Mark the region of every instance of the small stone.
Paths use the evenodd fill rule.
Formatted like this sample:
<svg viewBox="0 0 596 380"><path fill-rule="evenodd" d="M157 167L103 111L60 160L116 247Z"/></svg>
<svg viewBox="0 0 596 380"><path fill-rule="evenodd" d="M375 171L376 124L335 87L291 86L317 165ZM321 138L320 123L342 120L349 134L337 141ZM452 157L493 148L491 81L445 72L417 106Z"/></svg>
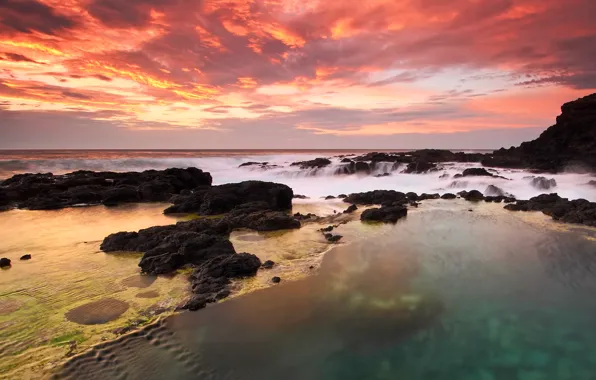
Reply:
<svg viewBox="0 0 596 380"><path fill-rule="evenodd" d="M267 260L262 264L262 268L265 269L271 269L274 265L275 263L271 260Z"/></svg>
<svg viewBox="0 0 596 380"><path fill-rule="evenodd" d="M11 265L11 260L7 258L1 258L0 261L0 268L10 267Z"/></svg>
<svg viewBox="0 0 596 380"><path fill-rule="evenodd" d="M274 283L279 283L281 282L281 278L276 276L274 277L270 280Z"/></svg>
<svg viewBox="0 0 596 380"><path fill-rule="evenodd" d="M29 254L26 254L22 256L21 255L20 260L29 260L33 257Z"/></svg>

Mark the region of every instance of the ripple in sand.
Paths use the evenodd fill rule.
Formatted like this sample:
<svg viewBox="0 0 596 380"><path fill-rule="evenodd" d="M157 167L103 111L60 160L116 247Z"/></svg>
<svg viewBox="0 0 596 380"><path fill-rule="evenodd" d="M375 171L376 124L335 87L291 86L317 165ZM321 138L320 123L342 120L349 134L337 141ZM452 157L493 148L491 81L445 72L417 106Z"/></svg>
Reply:
<svg viewBox="0 0 596 380"><path fill-rule="evenodd" d="M148 291L146 292L142 292L137 294L136 297L139 298L154 298L159 297L159 293L156 291Z"/></svg>
<svg viewBox="0 0 596 380"><path fill-rule="evenodd" d="M157 278L157 276L147 275L136 275L127 278L121 281L121 284L128 287L145 288L150 287Z"/></svg>
<svg viewBox="0 0 596 380"><path fill-rule="evenodd" d="M3 299L5 300L0 300L0 315L7 315L20 309L21 305L21 303L15 300L7 299Z"/></svg>
<svg viewBox="0 0 596 380"><path fill-rule="evenodd" d="M116 319L121 315L128 310L129 306L126 302L119 300L110 298L107 298L85 304L69 311L65 315L69 321L85 325L91 325L107 323Z"/></svg>

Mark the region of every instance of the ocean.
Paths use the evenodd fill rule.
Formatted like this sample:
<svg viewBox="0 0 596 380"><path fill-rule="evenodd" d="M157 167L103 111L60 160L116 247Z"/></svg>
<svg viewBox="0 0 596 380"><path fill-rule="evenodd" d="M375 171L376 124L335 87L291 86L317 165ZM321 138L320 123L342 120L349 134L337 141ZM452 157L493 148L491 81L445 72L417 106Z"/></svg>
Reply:
<svg viewBox="0 0 596 380"><path fill-rule="evenodd" d="M404 192L429 193L456 192L475 189L484 192L489 185L497 186L519 199L526 199L540 194L545 191L531 186L531 178L534 174L524 170L498 169L500 175L507 178L470 178L454 181L452 177L467 168L481 166L476 163L445 163L443 171L424 174L402 174L403 166L394 166L390 163L379 165L368 175L337 175L336 171L340 164L341 156L366 153L371 150L147 150L33 150L29 151L0 151L0 179L27 172L62 174L78 170L107 171L141 171L151 169L161 170L172 167L181 168L196 167L211 173L215 185L250 180L259 180L283 183L293 188L294 193L314 198L379 189L391 189ZM589 174L564 173L547 176L556 180L558 186L551 190L571 199L582 198L596 202L596 191L586 184L593 179ZM310 160L319 157L332 159L332 164L325 168L304 170L290 164L294 162ZM247 162L266 162L268 166L239 166ZM468 152L488 153L484 150L461 150ZM376 177L387 172L390 176ZM392 150L396 152L406 152L409 150Z"/></svg>

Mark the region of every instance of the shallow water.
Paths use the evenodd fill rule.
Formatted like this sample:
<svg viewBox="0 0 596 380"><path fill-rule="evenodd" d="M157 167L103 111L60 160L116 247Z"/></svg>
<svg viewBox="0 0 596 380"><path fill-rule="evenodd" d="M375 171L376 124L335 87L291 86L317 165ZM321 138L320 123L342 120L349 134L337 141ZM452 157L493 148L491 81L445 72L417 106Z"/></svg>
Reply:
<svg viewBox="0 0 596 380"><path fill-rule="evenodd" d="M194 313L183 313L140 333L101 346L73 360L59 373L58 378L117 379L343 379L393 379L564 380L593 379L596 372L595 288L596 252L595 230L580 227L564 228L538 214L516 214L503 211L502 206L439 201L426 204L395 225L364 226L376 232L371 239L357 239L328 253L315 275L236 298ZM361 223L357 222L341 227L348 237L351 229L363 231Z"/></svg>

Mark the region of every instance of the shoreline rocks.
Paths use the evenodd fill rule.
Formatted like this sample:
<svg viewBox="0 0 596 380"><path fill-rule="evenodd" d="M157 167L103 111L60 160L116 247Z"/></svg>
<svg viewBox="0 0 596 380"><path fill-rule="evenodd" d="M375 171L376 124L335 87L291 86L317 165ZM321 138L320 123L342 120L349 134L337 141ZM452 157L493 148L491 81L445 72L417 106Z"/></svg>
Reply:
<svg viewBox="0 0 596 380"><path fill-rule="evenodd" d="M125 203L142 202L164 202L168 200L174 195L202 186L207 187L211 186L212 178L210 174L196 168L179 169L173 168L160 171L156 170L149 170L141 172L127 172L123 173L109 172L78 171L62 175L55 175L51 173L39 174L19 174L5 180L0 185L0 205L4 210L13 207L22 209L39 210L53 210L80 205L100 205L113 206Z"/></svg>
<svg viewBox="0 0 596 380"><path fill-rule="evenodd" d="M586 226L596 227L596 203L588 201L584 199L569 200L566 198L562 198L555 192L550 194L542 194L536 197L531 198L528 200L519 200L515 203L505 206L505 209L512 211L541 211L546 215L551 216L553 220L569 223L588 225Z"/></svg>

